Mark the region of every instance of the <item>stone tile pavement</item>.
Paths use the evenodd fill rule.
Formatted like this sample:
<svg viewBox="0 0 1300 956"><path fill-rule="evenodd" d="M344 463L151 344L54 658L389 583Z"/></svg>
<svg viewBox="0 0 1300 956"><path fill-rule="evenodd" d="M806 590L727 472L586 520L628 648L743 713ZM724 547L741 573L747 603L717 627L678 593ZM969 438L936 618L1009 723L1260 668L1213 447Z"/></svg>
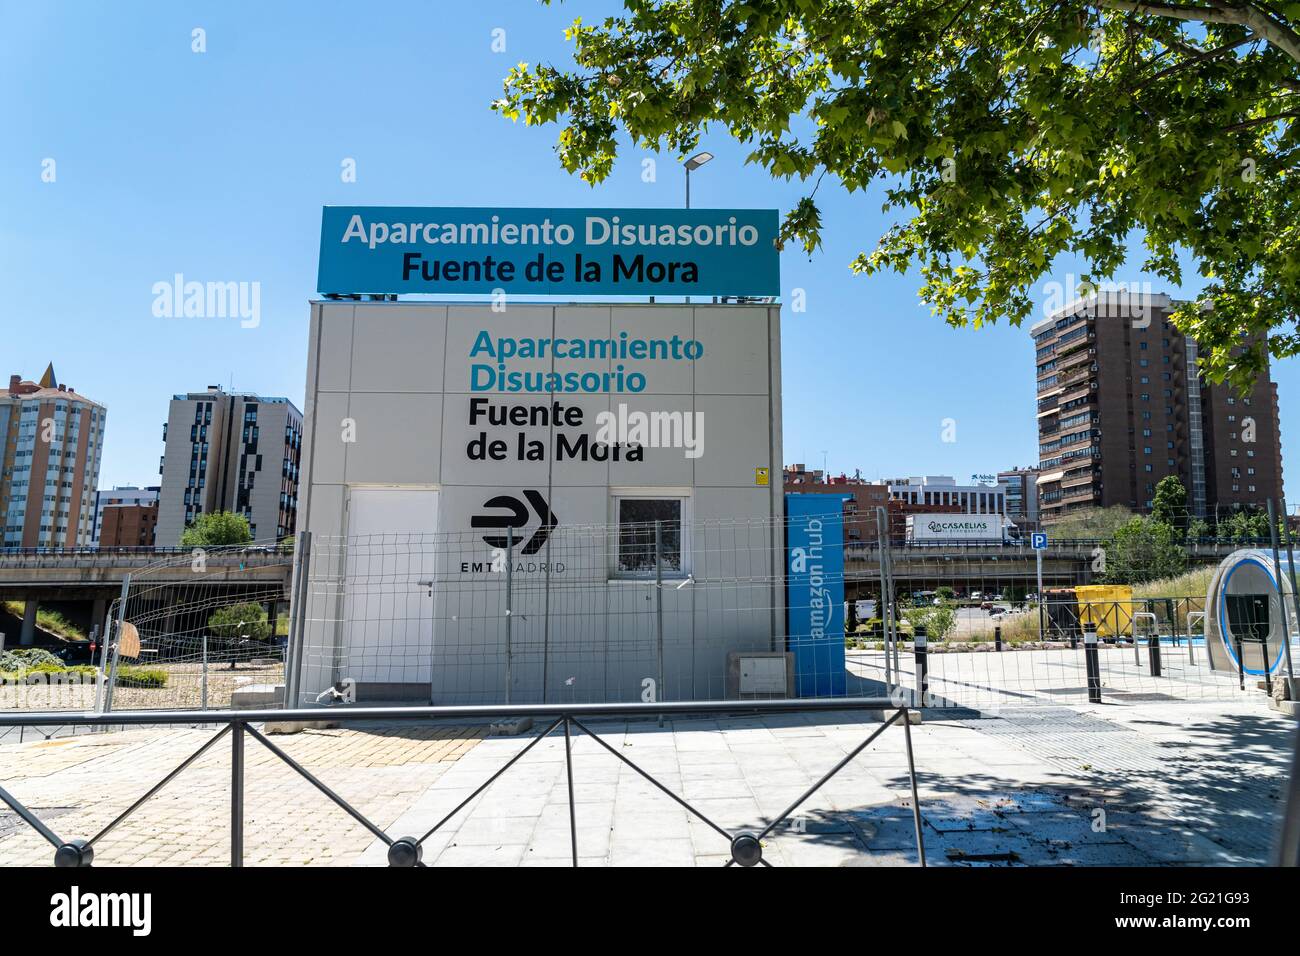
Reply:
<svg viewBox="0 0 1300 956"><path fill-rule="evenodd" d="M1219 704L1183 703L1102 708L1005 711L997 719L929 720L913 729L927 859L931 865L1126 865L1266 862L1288 767L1294 725L1258 704ZM815 715L674 722L667 726L603 722L589 725L608 743L725 830L762 829L876 727L860 715ZM832 779L766 841L765 858L775 865L913 865L917 859L903 731L895 726ZM585 736L577 736L573 752L579 863L594 865L721 865L729 859L727 840ZM425 862L437 865L569 865L571 850L562 737L541 744L426 841ZM430 787L392 827L390 835L424 835L528 741L495 737L484 742ZM376 840L356 862L382 865L385 847Z"/></svg>
<svg viewBox="0 0 1300 956"><path fill-rule="evenodd" d="M69 736L0 747L0 784L41 818L63 839L90 838L213 736L215 730L138 728L110 733ZM485 728L388 726L359 729L314 730L291 736L272 736L272 741L381 827L390 822L485 735ZM230 749L222 740L96 845L96 865L227 865L229 860ZM326 865L350 862L371 838L366 830L258 742L245 737L245 861L247 865ZM53 848L0 804L0 865L49 865Z"/></svg>
<svg viewBox="0 0 1300 956"><path fill-rule="evenodd" d="M1287 775L1295 723L1267 710L1262 702L1166 703L1003 709L995 719L930 714L913 730L927 860L932 865L1232 864L1266 862ZM591 721L588 725L608 744L724 830L761 829L880 725L861 714L841 713L655 722ZM424 835L534 737L483 738L483 728L375 727L272 738L395 837ZM153 729L0 747L0 784L39 811L62 836L88 836L206 739L206 731ZM775 865L914 865L916 854L903 730L895 725L838 774L766 840L765 858ZM728 840L580 731L573 746L578 854L583 865L721 865L728 860ZM425 842L425 862L434 865L568 866L571 851L563 737L557 733L534 748ZM248 741L247 862L255 865L384 864L385 847L252 740ZM96 864L224 864L228 857L228 751L223 742L102 842ZM13 816L0 813L0 864L48 864L51 852Z"/></svg>

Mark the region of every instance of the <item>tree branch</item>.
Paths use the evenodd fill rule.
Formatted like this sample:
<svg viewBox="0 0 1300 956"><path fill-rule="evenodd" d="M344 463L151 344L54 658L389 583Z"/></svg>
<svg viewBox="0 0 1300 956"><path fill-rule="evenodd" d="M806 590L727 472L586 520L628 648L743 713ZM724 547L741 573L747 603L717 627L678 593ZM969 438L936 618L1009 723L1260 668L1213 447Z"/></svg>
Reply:
<svg viewBox="0 0 1300 956"><path fill-rule="evenodd" d="M1300 36L1285 24L1270 16L1264 11L1248 3L1237 6L1222 4L1206 6L1139 0L1093 0L1100 6L1112 10L1193 22L1231 24L1247 27L1300 64Z"/></svg>

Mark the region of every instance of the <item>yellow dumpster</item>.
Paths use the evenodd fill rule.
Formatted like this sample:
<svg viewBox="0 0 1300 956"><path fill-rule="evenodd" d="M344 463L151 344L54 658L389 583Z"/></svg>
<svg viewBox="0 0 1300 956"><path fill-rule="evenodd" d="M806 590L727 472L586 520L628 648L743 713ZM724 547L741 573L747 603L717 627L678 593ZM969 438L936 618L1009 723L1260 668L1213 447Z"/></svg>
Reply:
<svg viewBox="0 0 1300 956"><path fill-rule="evenodd" d="M1132 587L1128 585L1084 585L1075 588L1079 607L1080 627L1094 626L1100 638L1132 635Z"/></svg>

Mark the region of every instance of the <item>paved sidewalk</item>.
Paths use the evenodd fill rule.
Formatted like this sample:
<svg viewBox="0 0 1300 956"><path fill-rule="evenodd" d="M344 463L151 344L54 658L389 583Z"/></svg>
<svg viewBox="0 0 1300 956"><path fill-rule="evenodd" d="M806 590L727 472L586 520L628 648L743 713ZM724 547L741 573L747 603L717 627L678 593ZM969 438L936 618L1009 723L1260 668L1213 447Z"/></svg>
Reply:
<svg viewBox="0 0 1300 956"><path fill-rule="evenodd" d="M63 839L90 838L214 735L216 730L140 728L103 734L86 734L0 747L0 784L41 818ZM484 736L485 728L392 726L314 731L268 738L380 826L387 825ZM224 739L96 845L96 865L225 865L229 864L230 748ZM253 738L245 737L245 862L249 865L335 865L350 862L371 838L365 829ZM0 865L50 865L54 849L0 804Z"/></svg>
<svg viewBox="0 0 1300 956"><path fill-rule="evenodd" d="M1254 705L1140 705L1085 712L1068 709L1009 711L994 719L927 722L913 729L927 856L931 865L1120 865L1265 863L1289 763L1293 723L1266 710L1261 701ZM817 715L677 722L661 730L652 723L593 722L592 729L609 744L725 830L761 829L877 727L856 715ZM916 856L903 730L894 726L832 779L766 842L765 859L777 865L914 865ZM591 865L721 865L729 859L727 840L587 737L577 736L573 752L579 862ZM489 789L426 841L425 862L440 865L569 865L571 849L562 737L540 743ZM489 738L434 783L394 825L389 834L422 836L528 741ZM377 840L357 862L382 865L385 847Z"/></svg>
<svg viewBox="0 0 1300 956"><path fill-rule="evenodd" d="M1147 703L1003 710L997 718L934 719L913 727L927 858L931 865L1128 865L1265 863L1286 783L1295 722L1268 711L1260 700L1240 703ZM812 714L668 722L591 721L600 738L725 830L761 829L880 725L859 714ZM272 738L393 837L425 834L534 737L484 738L484 728L379 726ZM0 746L0 782L66 838L89 837L205 741L212 731L139 729ZM765 858L775 865L891 865L917 862L903 730L895 725L835 776L766 841ZM583 865L723 865L728 859L728 840L580 731L573 748L578 851ZM425 843L425 862L436 865L567 865L570 861L569 808L562 735L542 741ZM251 865L384 864L386 847L250 738L248 746L246 861ZM224 740L98 845L96 864L224 865L228 860L229 750ZM13 814L0 812L0 865L49 865L52 851Z"/></svg>

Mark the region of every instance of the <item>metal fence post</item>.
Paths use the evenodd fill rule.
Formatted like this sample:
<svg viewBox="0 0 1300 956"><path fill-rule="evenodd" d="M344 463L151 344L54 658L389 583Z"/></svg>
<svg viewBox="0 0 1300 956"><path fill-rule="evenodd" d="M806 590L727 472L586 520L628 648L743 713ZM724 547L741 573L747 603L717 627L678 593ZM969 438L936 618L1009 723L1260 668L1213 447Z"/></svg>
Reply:
<svg viewBox="0 0 1300 956"><path fill-rule="evenodd" d="M664 655L663 632L663 590L662 567L662 520L656 520L654 531L655 559L655 586L656 600L655 605L657 640L657 672L656 701L664 701Z"/></svg>
<svg viewBox="0 0 1300 956"><path fill-rule="evenodd" d="M208 635L204 633L201 640L202 646L202 667L201 690L202 709L207 711L208 707L209 645Z"/></svg>
<svg viewBox="0 0 1300 956"><path fill-rule="evenodd" d="M919 797L914 756L910 730L910 715L904 707L902 716L905 738L905 744L908 761L914 826L918 855L918 866L926 867L922 819L919 804Z"/></svg>
<svg viewBox="0 0 1300 956"><path fill-rule="evenodd" d="M121 638L131 577L130 572L124 576L120 593L118 613L112 641L113 646L110 666L105 679L106 683L104 707L104 711L111 712L116 678L120 657ZM105 653L107 654L110 635L105 635Z"/></svg>
<svg viewBox="0 0 1300 956"><path fill-rule="evenodd" d="M887 537L885 552L888 584L889 590L889 636L887 644L887 648L892 664L893 682L899 686L902 682L900 660L899 622L900 618L895 580L893 576L892 557L892 545Z"/></svg>
<svg viewBox="0 0 1300 956"><path fill-rule="evenodd" d="M565 741L566 777L568 793L572 863L574 867L578 867L578 853L576 833L576 815L572 759L572 752L570 719L567 715L563 718Z"/></svg>
<svg viewBox="0 0 1300 956"><path fill-rule="evenodd" d="M1285 498L1281 502L1282 521L1288 564L1288 577L1290 582L1294 613L1297 619L1297 625L1300 626L1300 608L1295 603L1300 592L1297 588L1292 538L1289 523L1286 517L1287 513ZM1288 678L1294 679L1290 635L1288 634L1286 642L1286 649L1285 656Z"/></svg>
<svg viewBox="0 0 1300 956"><path fill-rule="evenodd" d="M232 750L231 777L231 868L243 867L244 789L244 724L240 721L233 721L231 725Z"/></svg>
<svg viewBox="0 0 1300 956"><path fill-rule="evenodd" d="M1095 630L1084 632L1085 661L1087 677L1088 699L1090 703L1097 704L1102 703L1099 658L1098 638Z"/></svg>
<svg viewBox="0 0 1300 956"><path fill-rule="evenodd" d="M1278 523L1273 499L1269 498L1267 503L1276 588L1278 594L1283 625L1283 638L1284 655L1287 665L1287 676L1292 677L1290 650L1290 618L1287 611L1286 598L1280 563ZM1266 652L1263 662L1266 682L1271 696L1272 680L1271 668Z"/></svg>
<svg viewBox="0 0 1300 956"><path fill-rule="evenodd" d="M303 531L295 537L294 560L295 567L291 595L290 618L290 631L286 656L286 686L285 705L298 704L301 692L301 673L305 651L306 597L309 591L308 580L310 572L311 531Z"/></svg>
<svg viewBox="0 0 1300 956"><path fill-rule="evenodd" d="M879 547L879 572L881 585L879 615L884 653L884 681L887 688L892 686L891 647L889 623L891 602L887 570L888 529L886 509L877 505L877 535Z"/></svg>
<svg viewBox="0 0 1300 956"><path fill-rule="evenodd" d="M511 700L513 659L512 632L513 564L514 526L506 528L506 611L505 618L506 644L505 677L505 703L509 704Z"/></svg>

